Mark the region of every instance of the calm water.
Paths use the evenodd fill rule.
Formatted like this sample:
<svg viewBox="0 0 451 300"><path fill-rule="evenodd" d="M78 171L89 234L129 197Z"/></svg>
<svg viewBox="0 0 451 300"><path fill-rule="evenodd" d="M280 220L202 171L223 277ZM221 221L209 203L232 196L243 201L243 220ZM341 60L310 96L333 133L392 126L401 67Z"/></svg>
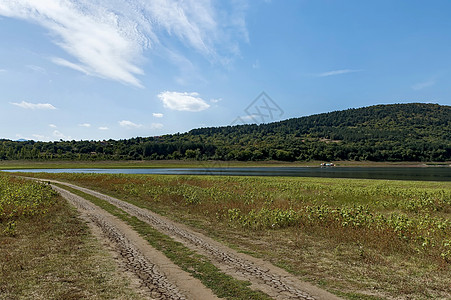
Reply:
<svg viewBox="0 0 451 300"><path fill-rule="evenodd" d="M238 176L279 176L304 177L352 178L373 179L406 180L445 181L451 181L451 167L336 167L330 168L308 167L248 167L246 168L177 168L143 169L36 169L4 170L8 172L35 172L58 173L90 173L113 174L152 174L175 175L215 175Z"/></svg>

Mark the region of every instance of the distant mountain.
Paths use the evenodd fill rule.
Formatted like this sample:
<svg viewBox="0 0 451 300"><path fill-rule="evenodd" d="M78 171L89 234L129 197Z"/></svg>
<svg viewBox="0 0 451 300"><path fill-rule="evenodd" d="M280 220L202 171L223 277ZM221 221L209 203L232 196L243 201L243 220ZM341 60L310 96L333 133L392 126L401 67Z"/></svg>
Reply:
<svg viewBox="0 0 451 300"><path fill-rule="evenodd" d="M409 103L405 104L379 105L320 114L265 124L243 125L194 129L186 133L144 138L137 138L116 141L112 140L107 141L55 142L51 143L27 141L23 142L0 141L0 159L119 159L175 159L256 160L328 160L415 161L442 161L451 160L451 107L435 104Z"/></svg>
<svg viewBox="0 0 451 300"><path fill-rule="evenodd" d="M29 140L26 139L19 139L15 141L19 142L24 142Z"/></svg>

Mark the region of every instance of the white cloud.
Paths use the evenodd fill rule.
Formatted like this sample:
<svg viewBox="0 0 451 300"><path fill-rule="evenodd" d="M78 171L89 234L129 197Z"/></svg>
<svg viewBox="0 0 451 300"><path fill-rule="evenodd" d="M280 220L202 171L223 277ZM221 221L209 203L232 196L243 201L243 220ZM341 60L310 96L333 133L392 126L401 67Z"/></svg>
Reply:
<svg viewBox="0 0 451 300"><path fill-rule="evenodd" d="M1 1L0 6L0 15L17 18L36 23L45 28L52 34L53 42L63 49L71 58L53 57L52 62L94 76L105 78L140 87L141 83L137 76L144 74L142 67L144 52L151 48L157 55L176 48L180 42L187 48L194 49L210 60L227 62L230 56L239 55L238 40L248 41L244 12L247 7L238 1L225 4L211 0L152 0L125 0L121 1L99 0L48 0L44 1L30 0L17 0L13 1ZM223 9L226 4L228 9ZM183 53L184 49L177 52Z"/></svg>
<svg viewBox="0 0 451 300"><path fill-rule="evenodd" d="M61 58L55 57L51 59L55 64L56 64L67 67L72 69L86 74L87 75L91 75L91 74L87 69L80 65L73 63Z"/></svg>
<svg viewBox="0 0 451 300"><path fill-rule="evenodd" d="M108 130L109 128L105 126L102 126L97 128L100 130Z"/></svg>
<svg viewBox="0 0 451 300"><path fill-rule="evenodd" d="M53 124L49 124L49 127L53 128L57 128L57 126Z"/></svg>
<svg viewBox="0 0 451 300"><path fill-rule="evenodd" d="M223 98L218 98L220 99L211 99L210 102L213 103L218 103L223 100L221 99Z"/></svg>
<svg viewBox="0 0 451 300"><path fill-rule="evenodd" d="M199 94L195 92L191 93L183 92L174 92L167 91L159 93L158 97L163 103L165 107L173 110L184 111L197 112L202 111L209 108L211 106L203 100L203 99L199 97Z"/></svg>
<svg viewBox="0 0 451 300"><path fill-rule="evenodd" d="M342 69L340 70L335 70L322 73L321 73L316 76L321 77L325 77L339 75L351 73L363 71L361 70L346 69Z"/></svg>
<svg viewBox="0 0 451 300"><path fill-rule="evenodd" d="M122 120L124 121L120 121L119 124L121 127L130 128L128 129L133 128L139 128L143 126L140 124L136 124L132 122L127 120Z"/></svg>
<svg viewBox="0 0 451 300"><path fill-rule="evenodd" d="M91 124L87 123L85 123L77 125L81 127L86 127L87 128L91 127Z"/></svg>
<svg viewBox="0 0 451 300"><path fill-rule="evenodd" d="M151 125L151 129L160 129L164 127L164 125L160 123L152 123Z"/></svg>
<svg viewBox="0 0 451 300"><path fill-rule="evenodd" d="M46 74L47 73L46 69L35 65L27 65L26 67L29 69L42 74Z"/></svg>
<svg viewBox="0 0 451 300"><path fill-rule="evenodd" d="M255 123L261 116L253 114L249 115L247 115L238 117L239 121L240 121L244 124L247 124L248 122Z"/></svg>
<svg viewBox="0 0 451 300"><path fill-rule="evenodd" d="M153 117L160 118L162 118L164 116L163 113L152 113Z"/></svg>
<svg viewBox="0 0 451 300"><path fill-rule="evenodd" d="M34 139L34 140L45 141L49 140L49 138L43 135L37 134L32 134L32 135Z"/></svg>
<svg viewBox="0 0 451 300"><path fill-rule="evenodd" d="M70 140L73 139L69 136L64 135L64 134L57 130L54 130L53 133L53 137L57 138L58 139L66 140Z"/></svg>
<svg viewBox="0 0 451 300"><path fill-rule="evenodd" d="M35 109L44 110L54 110L57 108L52 105L53 104L45 103L31 103L23 101L19 103L11 102L10 103L10 104L21 107L21 108L28 109L37 110Z"/></svg>
<svg viewBox="0 0 451 300"><path fill-rule="evenodd" d="M240 117L245 120L256 120L254 119L260 116L257 115L248 115Z"/></svg>
<svg viewBox="0 0 451 300"><path fill-rule="evenodd" d="M414 85L412 87L413 90L421 90L425 88L430 87L434 85L435 85L436 82L433 80L428 80L430 81L421 82Z"/></svg>

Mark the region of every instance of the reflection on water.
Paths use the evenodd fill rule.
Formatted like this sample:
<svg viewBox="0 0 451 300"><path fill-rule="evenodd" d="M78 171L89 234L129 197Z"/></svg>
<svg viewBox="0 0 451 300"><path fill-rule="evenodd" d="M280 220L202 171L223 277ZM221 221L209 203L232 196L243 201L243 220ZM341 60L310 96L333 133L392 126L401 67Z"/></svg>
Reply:
<svg viewBox="0 0 451 300"><path fill-rule="evenodd" d="M400 180L415 180L438 181L451 181L451 168L447 167L338 167L330 168L308 167L248 167L244 168L178 168L142 169L36 169L4 170L8 172L36 172L59 173L92 173L115 174L152 174L175 175L214 175L237 176L280 176L303 177L353 178Z"/></svg>

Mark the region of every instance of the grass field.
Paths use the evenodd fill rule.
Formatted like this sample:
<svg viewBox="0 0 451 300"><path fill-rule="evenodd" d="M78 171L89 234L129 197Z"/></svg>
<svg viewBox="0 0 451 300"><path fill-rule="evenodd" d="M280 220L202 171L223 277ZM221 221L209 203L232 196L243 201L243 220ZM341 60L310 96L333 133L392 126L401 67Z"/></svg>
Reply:
<svg viewBox="0 0 451 300"><path fill-rule="evenodd" d="M450 297L451 229L451 182L418 182L346 179L188 176L60 174L33 174L37 176L65 180L110 194L196 227L205 233L240 250L271 261L306 280L314 283L348 299L376 299L390 297L425 299Z"/></svg>
<svg viewBox="0 0 451 300"><path fill-rule="evenodd" d="M88 228L77 216L76 211L46 185L15 179L5 175L0 176L0 299L78 299L82 298L95 299L143 299L131 287L128 279L119 272L113 259L89 233Z"/></svg>

